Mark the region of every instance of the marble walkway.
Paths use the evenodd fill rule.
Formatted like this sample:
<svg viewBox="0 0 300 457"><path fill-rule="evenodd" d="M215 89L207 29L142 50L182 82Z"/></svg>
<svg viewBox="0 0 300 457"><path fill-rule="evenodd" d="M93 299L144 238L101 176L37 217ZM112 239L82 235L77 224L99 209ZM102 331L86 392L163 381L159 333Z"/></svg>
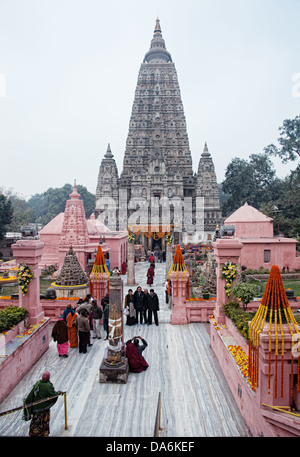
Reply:
<svg viewBox="0 0 300 457"><path fill-rule="evenodd" d="M78 349L70 349L68 358L64 359L58 357L55 343L52 341L48 350L0 405L1 412L21 405L24 398L32 386L45 370L50 370L51 380L57 390L67 391L68 430L64 430L64 397L60 397L51 411L50 436L58 437L152 437L154 428L158 396L161 391L162 401L161 423L163 427L162 437L246 437L246 427L210 346L207 324L192 324L184 326L172 326L169 322L170 311L164 299L164 278L165 264L157 264L154 288L160 298L159 326L137 325L133 327L124 326L124 341L135 335L141 335L148 343L144 355L149 365L148 371L138 374L129 373L127 385L99 384L99 369L106 345L104 339L94 341L87 354L79 354ZM0 417L0 436L28 436L29 423L22 420L22 411ZM146 272L147 264L137 264L136 269L136 282L144 288L146 284ZM127 293L126 278L124 278L124 293Z"/></svg>

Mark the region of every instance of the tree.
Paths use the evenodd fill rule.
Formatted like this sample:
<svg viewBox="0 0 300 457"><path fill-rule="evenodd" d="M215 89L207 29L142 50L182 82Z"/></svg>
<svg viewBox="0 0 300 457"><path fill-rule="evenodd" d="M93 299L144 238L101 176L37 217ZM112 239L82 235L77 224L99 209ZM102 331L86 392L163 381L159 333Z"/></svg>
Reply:
<svg viewBox="0 0 300 457"><path fill-rule="evenodd" d="M22 226L32 222L35 220L35 213L33 209L28 207L26 200L18 197L17 195L11 195L8 200L11 202L13 210L13 216L11 222L8 227L8 230L12 232L19 232Z"/></svg>
<svg viewBox="0 0 300 457"><path fill-rule="evenodd" d="M68 200L73 188L72 184L66 184L61 188L50 188L42 194L36 194L28 200L28 206L34 210L36 215L36 218L34 222L39 222L45 225L53 219L57 215L65 210L66 201ZM91 194L84 186L77 185L77 189L83 202L87 219L91 215L95 207L95 195Z"/></svg>
<svg viewBox="0 0 300 457"><path fill-rule="evenodd" d="M0 196L0 240L3 240L6 232L7 231L7 227L10 223L12 219L13 215L13 210L11 202L9 200L5 195L1 193Z"/></svg>
<svg viewBox="0 0 300 457"><path fill-rule="evenodd" d="M222 184L223 192L229 196L222 206L223 215L227 216L247 202L258 209L266 202L272 200L272 185L275 179L275 171L272 163L267 154L251 154L248 160L238 158L234 158L227 167L225 174L225 179Z"/></svg>
<svg viewBox="0 0 300 457"><path fill-rule="evenodd" d="M293 119L288 119L283 121L283 125L279 127L280 137L278 138L278 142L281 147L280 149L273 144L271 144L264 149L266 154L280 157L283 163L287 163L289 161L294 161L300 158L300 114Z"/></svg>

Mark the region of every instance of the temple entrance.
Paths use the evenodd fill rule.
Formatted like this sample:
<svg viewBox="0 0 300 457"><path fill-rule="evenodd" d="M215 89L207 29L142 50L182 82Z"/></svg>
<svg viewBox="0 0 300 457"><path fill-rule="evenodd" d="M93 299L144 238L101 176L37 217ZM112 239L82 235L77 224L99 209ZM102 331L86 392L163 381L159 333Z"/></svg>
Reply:
<svg viewBox="0 0 300 457"><path fill-rule="evenodd" d="M166 225L158 224L160 225L153 226L149 225L145 226L139 225L132 225L128 226L128 232L135 237L135 245L138 244L144 248L145 252L157 250L164 251L166 250L166 243L165 236L168 235L173 234L174 226L172 225Z"/></svg>
<svg viewBox="0 0 300 457"><path fill-rule="evenodd" d="M163 239L159 238L156 240L157 239L152 239L152 250L163 250L162 244L162 240Z"/></svg>

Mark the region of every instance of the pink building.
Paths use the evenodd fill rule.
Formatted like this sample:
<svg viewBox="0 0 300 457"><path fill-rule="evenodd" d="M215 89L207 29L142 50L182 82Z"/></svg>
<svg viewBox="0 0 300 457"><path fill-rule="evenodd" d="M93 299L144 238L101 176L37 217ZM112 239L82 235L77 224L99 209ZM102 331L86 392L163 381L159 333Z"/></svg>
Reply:
<svg viewBox="0 0 300 457"><path fill-rule="evenodd" d="M39 232L40 240L45 243L43 254L40 263L41 267L58 264L59 271L63 264L65 256L71 245L75 252L79 262L83 269L86 270L88 261L94 257L101 237L104 242L100 245L105 256L109 260L111 268L116 267L121 268L121 264L127 259L127 242L128 244L127 232L121 232L111 231L103 224L98 220L96 220L94 214L87 220L85 214L83 203L77 190L75 182L70 198L66 203L65 211L54 218Z"/></svg>
<svg viewBox="0 0 300 457"><path fill-rule="evenodd" d="M274 236L273 227L273 219L265 215L253 207L246 203L237 210L225 220L225 225L235 225L235 233L234 237L240 241L243 245L241 252L240 262L242 266L246 266L249 268L258 269L261 267L271 269L272 265L277 265L281 269L288 267L289 271L300 269L300 257L296 257L296 250L297 240L289 238Z"/></svg>

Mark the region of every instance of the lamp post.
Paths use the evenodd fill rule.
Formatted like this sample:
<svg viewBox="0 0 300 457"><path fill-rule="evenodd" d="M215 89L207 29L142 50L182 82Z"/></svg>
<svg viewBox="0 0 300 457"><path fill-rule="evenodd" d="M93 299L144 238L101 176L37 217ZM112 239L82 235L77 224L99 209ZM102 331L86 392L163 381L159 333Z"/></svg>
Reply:
<svg viewBox="0 0 300 457"><path fill-rule="evenodd" d="M277 213L277 233L278 231L277 235L279 236L279 213L283 212L282 211L278 209L278 208L275 204L273 207L273 211L276 215Z"/></svg>

